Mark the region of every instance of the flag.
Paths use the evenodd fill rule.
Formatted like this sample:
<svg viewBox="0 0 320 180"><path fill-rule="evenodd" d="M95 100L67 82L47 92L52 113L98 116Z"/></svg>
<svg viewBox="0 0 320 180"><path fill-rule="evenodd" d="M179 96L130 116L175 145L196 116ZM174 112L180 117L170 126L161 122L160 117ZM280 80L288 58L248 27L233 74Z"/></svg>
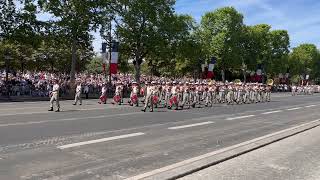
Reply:
<svg viewBox="0 0 320 180"><path fill-rule="evenodd" d="M210 63L208 67L207 79L212 79L214 76L213 70L216 63L216 58L214 57L212 57Z"/></svg>
<svg viewBox="0 0 320 180"><path fill-rule="evenodd" d="M111 51L112 49L111 54L111 59L110 70L110 74L117 74L118 68L118 64L119 54L118 50L119 44L119 42L113 41L112 44Z"/></svg>
<svg viewBox="0 0 320 180"><path fill-rule="evenodd" d="M117 74L118 64L114 63L111 63L110 66L110 73L113 74Z"/></svg>

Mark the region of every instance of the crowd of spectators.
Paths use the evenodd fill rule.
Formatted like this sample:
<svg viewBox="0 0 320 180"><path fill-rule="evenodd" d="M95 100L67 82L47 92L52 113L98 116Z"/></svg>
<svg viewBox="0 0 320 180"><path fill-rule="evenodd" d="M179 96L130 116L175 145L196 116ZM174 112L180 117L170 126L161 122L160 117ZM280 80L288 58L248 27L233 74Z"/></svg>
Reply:
<svg viewBox="0 0 320 180"><path fill-rule="evenodd" d="M13 73L8 73L8 82L7 87L5 82L6 80L6 72L0 70L0 96L7 96L9 93L9 96L22 96L43 97L47 97L52 89L54 79L59 79L60 89L60 96L67 96L70 91L70 79L71 79L69 74L59 73L60 74L45 72L34 72L28 71L24 73L19 72ZM108 82L108 78L101 74L92 74L80 73L75 75L76 77L76 81L80 81L83 86L82 90L86 97L91 96L95 97L99 95L101 90L104 83ZM111 87L108 88L108 93L111 97L115 89L115 85L117 81L121 81L124 86L124 95L129 94L129 87L131 83L134 79L134 76L130 74L126 75L112 75ZM145 81L150 79L150 77L142 75L141 77L141 81Z"/></svg>
<svg viewBox="0 0 320 180"><path fill-rule="evenodd" d="M27 96L40 97L44 97L48 96L50 91L52 90L53 80L57 78L60 82L61 92L60 90L60 95L63 96L67 95L70 89L69 83L70 81L70 76L65 74L60 74L62 73L57 74L45 72L36 72L14 73L15 74L9 73L8 80L8 88L6 88L5 81L6 76L4 70L0 74L0 95L3 96L7 95L8 92L10 96ZM98 94L101 88L100 88L104 80L101 75L96 75L98 76L93 75L85 76L84 74L80 74L76 76L82 80L83 80L84 87L88 93L93 94Z"/></svg>
<svg viewBox="0 0 320 180"><path fill-rule="evenodd" d="M43 97L47 97L52 89L53 81L54 79L58 79L60 82L60 96L67 96L70 91L70 78L69 74L60 73L58 74L46 72L33 72L29 71L22 73L21 72L11 73L8 74L8 89L5 83L6 75L5 71L0 71L0 96L5 96L9 94L11 96L22 96ZM76 81L82 82L83 88L83 92L87 98L90 96L96 97L100 94L103 84L107 82L108 78L101 74L92 74L80 73L76 75ZM130 83L134 80L134 76L132 74L122 75L116 75L112 76L112 85L108 89L108 93L111 97L115 89L115 83L119 81L123 82L124 88L124 96L129 95ZM273 85L273 92L291 92L291 86L285 84ZM142 82L146 81L151 80L151 77L149 76L142 75L140 81ZM164 82L168 81L170 79L162 78L153 78L152 80ZM193 81L193 78L186 78L182 79L175 79L181 81Z"/></svg>

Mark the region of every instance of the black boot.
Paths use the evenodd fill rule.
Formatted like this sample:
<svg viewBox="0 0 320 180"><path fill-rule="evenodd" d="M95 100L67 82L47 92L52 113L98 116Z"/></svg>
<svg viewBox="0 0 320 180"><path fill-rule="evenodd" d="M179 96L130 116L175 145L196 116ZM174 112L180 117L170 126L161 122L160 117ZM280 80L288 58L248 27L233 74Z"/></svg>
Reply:
<svg viewBox="0 0 320 180"><path fill-rule="evenodd" d="M141 109L141 111L145 112L147 110L145 109Z"/></svg>
<svg viewBox="0 0 320 180"><path fill-rule="evenodd" d="M60 111L59 107L55 112L60 112Z"/></svg>
<svg viewBox="0 0 320 180"><path fill-rule="evenodd" d="M53 107L48 110L49 111L53 111Z"/></svg>

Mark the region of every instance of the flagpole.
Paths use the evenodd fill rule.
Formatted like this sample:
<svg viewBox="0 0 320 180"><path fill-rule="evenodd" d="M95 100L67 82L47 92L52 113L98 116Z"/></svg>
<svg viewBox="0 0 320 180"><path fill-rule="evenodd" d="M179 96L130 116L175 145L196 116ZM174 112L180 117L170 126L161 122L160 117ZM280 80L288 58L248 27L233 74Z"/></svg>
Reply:
<svg viewBox="0 0 320 180"><path fill-rule="evenodd" d="M112 22L110 19L109 30L109 82L111 86L111 61L112 51L111 53L112 49Z"/></svg>

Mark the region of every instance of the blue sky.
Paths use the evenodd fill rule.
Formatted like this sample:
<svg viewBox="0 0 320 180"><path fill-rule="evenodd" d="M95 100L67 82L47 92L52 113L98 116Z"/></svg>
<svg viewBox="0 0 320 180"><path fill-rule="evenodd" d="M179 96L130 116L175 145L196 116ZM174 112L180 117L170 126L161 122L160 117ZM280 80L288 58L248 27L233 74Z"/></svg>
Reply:
<svg viewBox="0 0 320 180"><path fill-rule="evenodd" d="M177 0L176 5L176 13L189 14L193 16L197 22L200 22L202 15L209 11L212 11L218 8L226 6L234 6L238 11L244 15L244 24L251 25L264 23L272 25L272 29L283 29L288 30L291 40L291 47L294 47L302 43L311 43L316 44L319 49L320 47L320 0ZM93 45L96 52L100 52L101 40L98 33L93 33L95 38Z"/></svg>

